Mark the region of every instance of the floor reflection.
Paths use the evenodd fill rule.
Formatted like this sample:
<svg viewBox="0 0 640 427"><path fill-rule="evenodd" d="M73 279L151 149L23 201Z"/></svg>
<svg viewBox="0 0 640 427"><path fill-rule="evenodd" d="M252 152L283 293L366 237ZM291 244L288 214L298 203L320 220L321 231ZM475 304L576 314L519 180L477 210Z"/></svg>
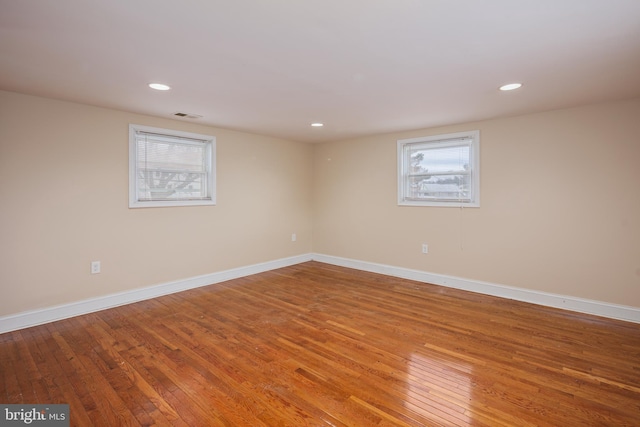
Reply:
<svg viewBox="0 0 640 427"><path fill-rule="evenodd" d="M420 416L440 424L451 425L470 425L472 421L470 406L472 394L471 374L473 368L471 364L450 360L433 358L425 354L415 352L410 355L407 367L407 394L404 407Z"/></svg>

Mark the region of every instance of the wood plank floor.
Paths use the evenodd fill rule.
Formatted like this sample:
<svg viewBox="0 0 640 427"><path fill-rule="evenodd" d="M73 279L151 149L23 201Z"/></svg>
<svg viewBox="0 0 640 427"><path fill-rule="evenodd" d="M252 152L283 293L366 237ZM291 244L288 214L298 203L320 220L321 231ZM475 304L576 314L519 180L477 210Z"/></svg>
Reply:
<svg viewBox="0 0 640 427"><path fill-rule="evenodd" d="M81 426L218 426L640 426L640 325L579 314L311 262L32 328L0 335L0 403L69 403L72 425Z"/></svg>

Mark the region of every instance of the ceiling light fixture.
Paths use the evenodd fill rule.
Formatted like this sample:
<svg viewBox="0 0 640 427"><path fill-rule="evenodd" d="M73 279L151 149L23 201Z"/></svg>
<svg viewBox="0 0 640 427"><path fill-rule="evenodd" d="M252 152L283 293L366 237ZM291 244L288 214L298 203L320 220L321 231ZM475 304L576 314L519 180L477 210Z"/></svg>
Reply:
<svg viewBox="0 0 640 427"><path fill-rule="evenodd" d="M166 91L171 89L170 86L164 84L158 83L150 83L148 86L153 89L162 91Z"/></svg>
<svg viewBox="0 0 640 427"><path fill-rule="evenodd" d="M314 127L321 127L325 125L322 123L312 123L311 126Z"/></svg>
<svg viewBox="0 0 640 427"><path fill-rule="evenodd" d="M502 91L508 91L517 89L523 86L522 85L521 83L510 83L512 84L507 84L500 87L499 89Z"/></svg>

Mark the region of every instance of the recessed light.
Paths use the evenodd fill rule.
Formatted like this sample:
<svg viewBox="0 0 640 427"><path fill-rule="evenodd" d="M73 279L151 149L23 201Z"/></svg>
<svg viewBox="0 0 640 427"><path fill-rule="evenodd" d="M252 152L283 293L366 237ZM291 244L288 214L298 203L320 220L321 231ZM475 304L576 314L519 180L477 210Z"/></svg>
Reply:
<svg viewBox="0 0 640 427"><path fill-rule="evenodd" d="M499 89L502 91L508 91L517 89L523 86L522 85L521 83L510 83L512 84L507 84L500 87Z"/></svg>
<svg viewBox="0 0 640 427"><path fill-rule="evenodd" d="M322 123L312 123L311 126L314 127L321 127L325 125Z"/></svg>
<svg viewBox="0 0 640 427"><path fill-rule="evenodd" d="M162 91L166 91L171 89L170 86L164 84L156 83L150 83L148 86L153 89Z"/></svg>

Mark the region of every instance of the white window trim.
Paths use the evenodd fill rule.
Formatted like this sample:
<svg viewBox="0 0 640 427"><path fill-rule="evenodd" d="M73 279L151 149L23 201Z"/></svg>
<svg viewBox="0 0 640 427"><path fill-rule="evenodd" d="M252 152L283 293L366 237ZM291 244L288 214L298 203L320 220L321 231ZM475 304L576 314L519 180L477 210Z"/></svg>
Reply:
<svg viewBox="0 0 640 427"><path fill-rule="evenodd" d="M397 145L398 173L398 205L403 206L425 206L448 207L480 207L480 131L471 131L398 140ZM442 143L443 147L449 140L461 139L462 138L471 138L470 151L470 162L472 182L472 200L469 202L456 200L446 201L412 200L407 200L405 197L408 182L406 170L410 165L407 164L406 148L412 145L431 142L436 143Z"/></svg>
<svg viewBox="0 0 640 427"><path fill-rule="evenodd" d="M164 207L191 206L204 206L216 204L216 138L213 136L180 131L152 127L133 124L129 124L129 208ZM210 159L208 179L208 185L211 190L210 198L203 200L186 200L164 201L138 201L138 180L136 179L137 167L136 132L143 132L154 133L162 135L200 140L210 145Z"/></svg>

